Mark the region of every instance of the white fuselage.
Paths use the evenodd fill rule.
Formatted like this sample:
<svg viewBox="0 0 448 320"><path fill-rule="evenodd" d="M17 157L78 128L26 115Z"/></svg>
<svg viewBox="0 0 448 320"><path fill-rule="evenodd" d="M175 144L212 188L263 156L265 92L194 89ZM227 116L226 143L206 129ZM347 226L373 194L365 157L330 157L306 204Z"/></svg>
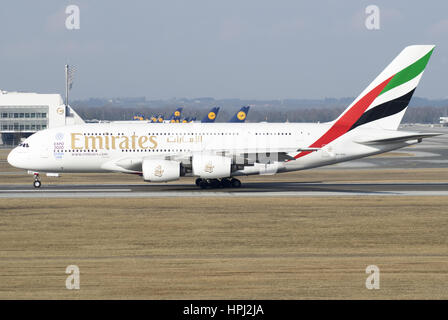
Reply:
<svg viewBox="0 0 448 320"><path fill-rule="evenodd" d="M243 155L256 154L258 160L251 165L243 165L232 171L231 176L255 174L266 174L312 168L363 157L399 148L408 145L407 143L389 144L383 147L358 144L357 140L382 135L378 130L358 128L343 135L316 151L294 160L294 156L300 153L298 149L308 147L328 130L332 124L288 123L137 123L129 124L106 123L94 124L87 124L49 129L38 132L25 140L26 147L20 146L14 149L8 157L8 162L16 167L39 172L59 173L64 172L112 172L141 173L141 159L164 159L175 160L187 165L192 157L202 155L221 155L225 157L233 157L233 161L237 161ZM289 159L279 158L280 154L286 155Z"/></svg>

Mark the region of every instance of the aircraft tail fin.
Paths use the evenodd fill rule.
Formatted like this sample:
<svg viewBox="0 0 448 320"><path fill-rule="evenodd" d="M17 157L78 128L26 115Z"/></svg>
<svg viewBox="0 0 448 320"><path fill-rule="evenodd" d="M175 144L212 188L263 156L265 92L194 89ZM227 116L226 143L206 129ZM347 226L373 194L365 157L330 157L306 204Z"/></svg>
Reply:
<svg viewBox="0 0 448 320"><path fill-rule="evenodd" d="M241 108L228 122L238 123L239 122L245 122L250 106L245 106Z"/></svg>
<svg viewBox="0 0 448 320"><path fill-rule="evenodd" d="M309 146L312 148L321 148L349 131L359 127L390 130L397 130L411 98L420 80L424 70L434 49L434 45L415 45L406 47L384 70L354 101L337 119L330 123L331 127L318 139ZM302 152L293 157L297 159L311 152Z"/></svg>
<svg viewBox="0 0 448 320"><path fill-rule="evenodd" d="M360 126L391 130L397 130L407 108L410 100L422 76L424 70L434 49L435 45L414 45L404 48L401 52L384 70L354 101L334 122L348 131Z"/></svg>
<svg viewBox="0 0 448 320"><path fill-rule="evenodd" d="M173 112L173 113L168 120L171 122L179 122L181 117L181 113L183 109L182 107L178 108Z"/></svg>
<svg viewBox="0 0 448 320"><path fill-rule="evenodd" d="M220 107L213 107L208 113L201 121L203 123L208 123L215 122L217 115L219 111Z"/></svg>

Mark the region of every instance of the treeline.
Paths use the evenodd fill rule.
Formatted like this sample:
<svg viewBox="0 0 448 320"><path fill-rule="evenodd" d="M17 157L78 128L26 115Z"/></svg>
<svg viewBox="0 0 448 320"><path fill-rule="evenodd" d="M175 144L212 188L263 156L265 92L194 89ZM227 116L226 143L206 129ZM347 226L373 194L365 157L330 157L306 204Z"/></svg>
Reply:
<svg viewBox="0 0 448 320"><path fill-rule="evenodd" d="M444 117L448 116L448 106L444 107L409 107L404 116L403 121L405 123L439 123L440 117Z"/></svg>
<svg viewBox="0 0 448 320"><path fill-rule="evenodd" d="M257 106L250 109L247 119L248 122L258 122L262 121L275 122L324 122L331 121L337 118L345 108L334 106L330 107L308 108L302 108L282 110L279 108L273 108ZM156 115L161 114L167 117L174 111L175 106L169 107L133 107L111 106L105 105L100 107L78 106L73 107L80 116L86 120L107 120L111 121L124 120L132 120L135 114L144 114L148 119L152 115ZM448 115L448 106L442 107L434 107L426 106L424 107L409 107L405 114L403 121L405 123L439 123L439 118ZM195 117L199 120L206 115L210 108L193 109L185 108L182 114L183 117ZM216 121L219 122L227 122L239 108L237 107L221 108Z"/></svg>

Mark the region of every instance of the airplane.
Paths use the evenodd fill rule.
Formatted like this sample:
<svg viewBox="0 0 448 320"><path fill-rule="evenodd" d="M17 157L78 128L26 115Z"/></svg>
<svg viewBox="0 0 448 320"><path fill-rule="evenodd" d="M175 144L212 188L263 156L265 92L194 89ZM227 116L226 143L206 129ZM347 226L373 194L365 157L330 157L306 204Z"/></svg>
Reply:
<svg viewBox="0 0 448 320"><path fill-rule="evenodd" d="M436 136L441 134L399 131L398 127L434 49L434 45L413 45L405 48L345 110L336 120L326 123L164 123L156 125L145 123L97 123L51 128L37 132L29 137L9 153L7 160L12 166L34 172L34 188L41 187L39 173L44 172L48 174L84 172L126 173L141 175L146 182L165 182L177 180L184 176L196 177L195 184L201 188L240 187L242 182L236 177L249 175L272 174L309 169L379 154L422 142L424 138Z"/></svg>
<svg viewBox="0 0 448 320"><path fill-rule="evenodd" d="M206 116L205 115L201 121L201 123L211 123L215 122L217 116L219 111L220 107L213 107L208 113Z"/></svg>
<svg viewBox="0 0 448 320"><path fill-rule="evenodd" d="M250 106L244 106L237 112L235 114L228 122L235 123L241 123L245 122Z"/></svg>

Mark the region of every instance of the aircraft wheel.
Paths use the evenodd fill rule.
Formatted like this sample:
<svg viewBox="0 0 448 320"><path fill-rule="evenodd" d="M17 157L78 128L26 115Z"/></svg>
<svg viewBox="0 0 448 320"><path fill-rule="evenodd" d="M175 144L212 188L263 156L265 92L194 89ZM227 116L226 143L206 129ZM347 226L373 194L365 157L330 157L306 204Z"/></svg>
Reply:
<svg viewBox="0 0 448 320"><path fill-rule="evenodd" d="M200 183L204 180L200 178L199 179L198 177L195 181L196 186L200 186Z"/></svg>
<svg viewBox="0 0 448 320"><path fill-rule="evenodd" d="M34 188L40 188L41 184L41 182L39 180L35 180L33 183Z"/></svg>
<svg viewBox="0 0 448 320"><path fill-rule="evenodd" d="M220 185L220 181L217 179L211 179L210 181L209 179L209 184L211 188L218 188Z"/></svg>
<svg viewBox="0 0 448 320"><path fill-rule="evenodd" d="M207 189L205 188L209 187L209 184L204 180L203 180L199 183L199 187L202 189Z"/></svg>
<svg viewBox="0 0 448 320"><path fill-rule="evenodd" d="M231 180L227 178L223 178L222 180L221 178L221 186L225 188L228 188L232 186L231 181Z"/></svg>
<svg viewBox="0 0 448 320"><path fill-rule="evenodd" d="M237 188L241 187L241 181L237 179L233 178L231 180L231 184L233 188Z"/></svg>

